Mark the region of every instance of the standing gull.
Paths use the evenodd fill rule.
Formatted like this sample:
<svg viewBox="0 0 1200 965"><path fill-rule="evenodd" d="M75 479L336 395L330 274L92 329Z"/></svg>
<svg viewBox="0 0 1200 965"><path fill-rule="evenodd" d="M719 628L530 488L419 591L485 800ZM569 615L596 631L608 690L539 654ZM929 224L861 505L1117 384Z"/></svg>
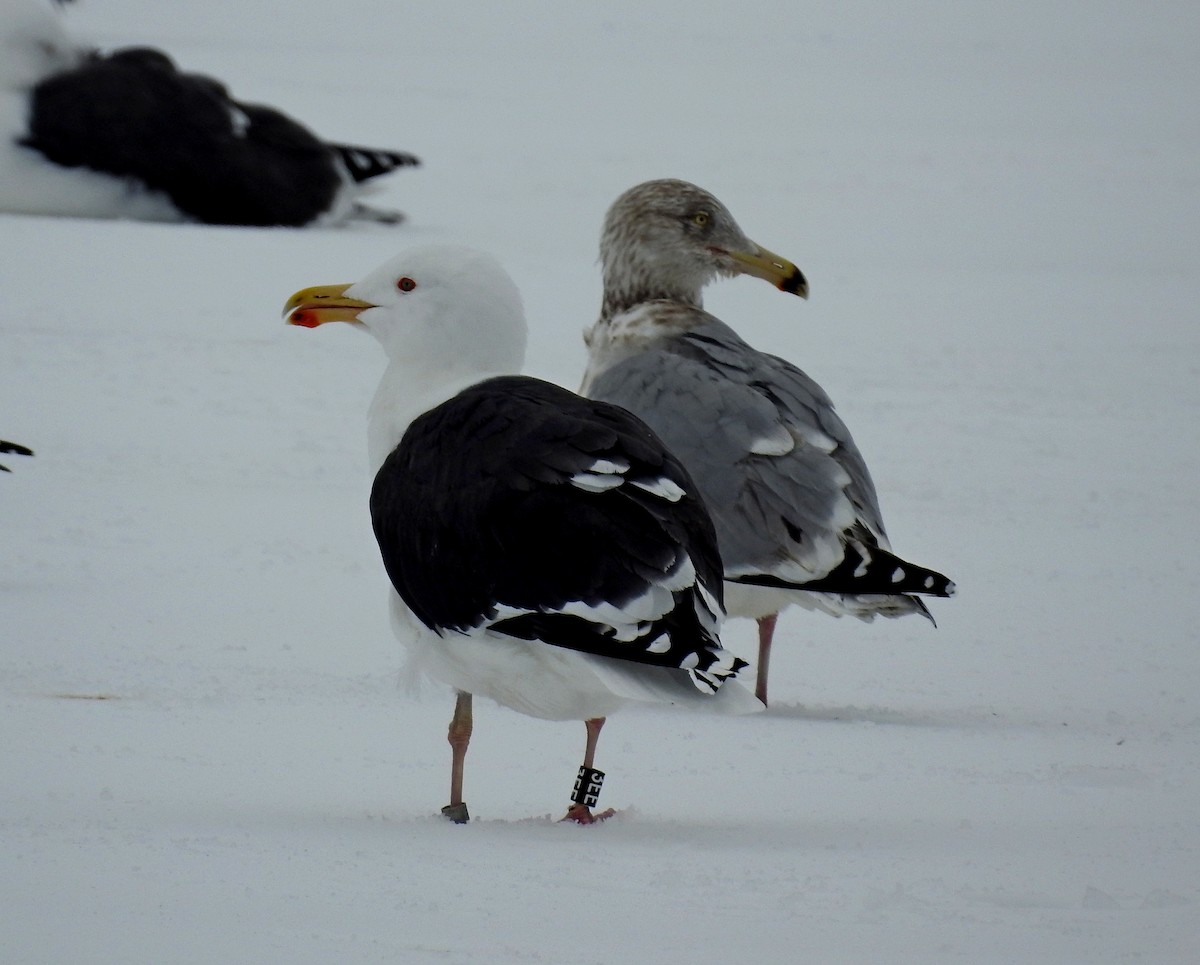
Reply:
<svg viewBox="0 0 1200 965"><path fill-rule="evenodd" d="M862 456L823 388L790 362L754 350L727 325L702 309L701 288L715 277L749 274L770 281L782 290L807 298L807 281L794 265L750 241L721 202L705 190L681 180L655 180L636 186L619 197L605 217L600 247L605 291L600 317L586 335L590 358L581 393L628 408L648 423L691 472L712 512L725 568L728 614L757 619L759 636L756 696L766 704L770 651L778 613L789 604L867 620L916 613L933 618L917 594L951 597L955 585L942 574L907 562L891 553L874 486Z"/></svg>
<svg viewBox="0 0 1200 965"><path fill-rule="evenodd" d="M358 220L398 222L402 214L370 207L363 200L377 177L420 162L412 154L327 142L276 108L236 100L220 80L179 70L164 52L136 46L106 54L81 48L70 40L58 15L45 0L0 0L0 210L30 214L196 221L213 224L298 227Z"/></svg>
<svg viewBox="0 0 1200 965"><path fill-rule="evenodd" d="M338 320L362 326L381 343L390 361L370 408L370 460L377 471L370 502L373 526L394 591L390 596L393 625L422 670L459 691L447 738L452 746L451 802L442 811L455 822L468 820L461 786L475 692L535 718L586 721L587 743L568 818L585 824L608 815L591 813L604 775L593 767L596 744L605 717L629 702L701 703L732 712L761 709L761 704L731 678L745 664L720 646L722 570L713 527L688 473L643 423L627 412L536 379L511 374L523 365L526 327L519 293L495 260L466 248L413 249L384 264L357 284L302 289L284 307L290 323L308 328Z"/></svg>

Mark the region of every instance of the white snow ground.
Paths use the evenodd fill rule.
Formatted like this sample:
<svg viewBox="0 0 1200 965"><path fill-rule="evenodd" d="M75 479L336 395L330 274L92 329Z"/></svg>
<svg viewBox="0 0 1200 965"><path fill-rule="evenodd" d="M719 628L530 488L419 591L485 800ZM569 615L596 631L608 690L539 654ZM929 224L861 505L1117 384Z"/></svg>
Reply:
<svg viewBox="0 0 1200 965"><path fill-rule="evenodd" d="M75 30L103 44L158 43L187 67L224 76L238 96L282 105L325 135L415 151L426 166L393 177L381 198L410 212L405 227L299 233L1 216L0 435L35 448L0 485L0 960L16 963L968 963L1195 962L1200 955L1200 660L1197 653L1200 420L1198 329L1200 9L1194 3L980 4L947 2L494 4L294 3L217 0L180 9L144 0L88 0L67 10ZM769 714L739 719L638 711L611 720L598 757L620 817L590 830L556 824L582 752L583 729L480 706L467 776L472 824L445 825L448 693L406 693L366 513L365 410L383 361L374 344L350 331L286 329L278 311L296 287L354 279L407 244L472 243L498 254L524 289L535 340L529 371L575 386L585 358L578 334L598 309L597 232L606 205L628 185L662 175L692 179L717 193L754 238L798 262L813 285L808 304L743 278L712 289L707 303L757 344L800 362L830 390L872 465L897 550L953 575L961 595L935 604L940 630L914 619L868 626L790 611L781 625ZM753 626L734 621L725 638L749 656Z"/></svg>

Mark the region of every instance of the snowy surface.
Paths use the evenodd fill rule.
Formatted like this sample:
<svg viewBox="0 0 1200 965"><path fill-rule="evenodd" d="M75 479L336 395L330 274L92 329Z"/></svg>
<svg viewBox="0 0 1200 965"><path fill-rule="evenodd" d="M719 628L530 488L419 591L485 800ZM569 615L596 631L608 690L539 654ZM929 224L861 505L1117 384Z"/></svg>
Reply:
<svg viewBox="0 0 1200 965"><path fill-rule="evenodd" d="M1 216L0 435L36 449L0 480L0 957L7 963L827 963L1194 962L1200 954L1200 665L1196 548L1200 530L1200 183L1197 178L1200 9L1195 3L749 3L402 4L373 0L288 4L219 0L169 10L149 0L89 0L67 9L74 30L102 44L158 43L187 67L222 75L238 97L282 105L326 136L415 151L426 166L391 178L380 199L410 212L405 227L299 233ZM597 232L606 205L628 185L663 175L695 180L724 200L752 238L799 263L813 286L808 304L745 278L712 289L707 304L757 345L796 360L829 389L873 468L896 550L953 576L961 595L935 604L939 630L917 619L867 625L790 611L781 623L769 713L744 719L633 711L609 722L598 755L618 818L591 830L558 825L584 744L582 726L534 721L480 702L466 782L475 821L459 828L434 817L448 790L447 692L407 692L366 512L365 411L384 360L374 343L348 329L288 330L278 312L297 287L353 280L409 243L471 243L500 256L525 292L534 338L529 371L575 386L584 366L579 334L598 310ZM750 656L753 625L729 623L727 643Z"/></svg>

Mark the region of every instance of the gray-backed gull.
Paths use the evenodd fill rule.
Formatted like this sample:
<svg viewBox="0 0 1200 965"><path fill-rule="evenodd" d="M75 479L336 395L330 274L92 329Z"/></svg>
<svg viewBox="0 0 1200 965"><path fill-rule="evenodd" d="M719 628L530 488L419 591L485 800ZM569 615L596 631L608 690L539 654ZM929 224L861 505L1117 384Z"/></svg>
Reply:
<svg viewBox="0 0 1200 965"><path fill-rule="evenodd" d="M702 309L701 288L715 277L749 274L770 281L784 291L807 297L808 283L796 266L749 240L723 204L702 188L677 179L643 182L620 196L606 213L600 246L604 288L601 316L586 335L590 358L581 393L626 407L648 423L691 472L713 515L725 568L728 614L757 619L759 630L757 697L766 703L770 649L778 612L790 604L863 619L918 613L933 619L918 595L951 596L955 585L941 574L892 555L872 480L863 458L825 391L790 362L752 349L733 329Z"/></svg>

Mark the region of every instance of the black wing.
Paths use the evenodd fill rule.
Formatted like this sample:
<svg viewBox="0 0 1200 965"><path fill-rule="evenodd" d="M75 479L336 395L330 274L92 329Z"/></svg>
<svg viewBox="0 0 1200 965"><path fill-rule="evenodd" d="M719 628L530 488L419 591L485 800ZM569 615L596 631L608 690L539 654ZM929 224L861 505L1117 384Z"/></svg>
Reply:
<svg viewBox="0 0 1200 965"><path fill-rule="evenodd" d="M30 456L34 455L32 450L22 445L2 440L0 440L0 454L14 454L26 456ZM6 466L0 464L0 471L11 472Z"/></svg>
<svg viewBox="0 0 1200 965"><path fill-rule="evenodd" d="M566 648L662 666L681 667L721 679L744 665L722 649L716 637L723 571L712 525L687 472L643 423L624 409L583 398L551 384L523 377L503 377L482 382L415 420L377 475L371 497L372 520L387 572L401 597L425 625L438 632L490 630Z"/></svg>

